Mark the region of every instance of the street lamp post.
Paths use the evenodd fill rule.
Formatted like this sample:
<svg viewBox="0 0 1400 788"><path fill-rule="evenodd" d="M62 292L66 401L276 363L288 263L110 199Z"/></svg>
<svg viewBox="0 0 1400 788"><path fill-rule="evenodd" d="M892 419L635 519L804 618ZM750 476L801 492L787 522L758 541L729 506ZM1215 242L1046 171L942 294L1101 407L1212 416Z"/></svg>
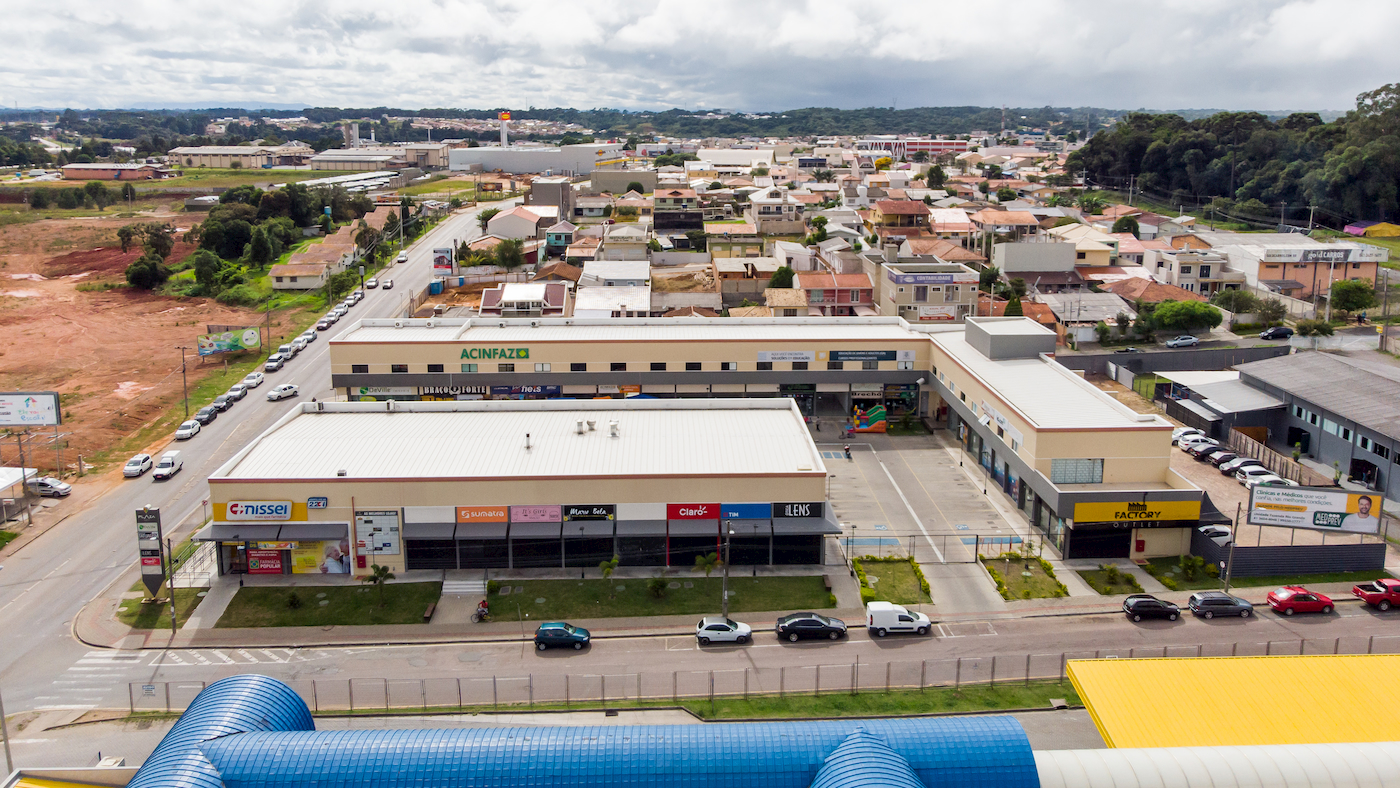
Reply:
<svg viewBox="0 0 1400 788"><path fill-rule="evenodd" d="M727 619L728 613L728 603L727 582L729 574L729 566L731 537L733 533L732 526L732 521L725 520L725 526L726 532L725 536L723 570L722 581L722 616Z"/></svg>
<svg viewBox="0 0 1400 788"><path fill-rule="evenodd" d="M185 420L188 421L190 417L189 408L188 396L186 352L189 348L186 346L178 346L182 353L182 384L184 399Z"/></svg>

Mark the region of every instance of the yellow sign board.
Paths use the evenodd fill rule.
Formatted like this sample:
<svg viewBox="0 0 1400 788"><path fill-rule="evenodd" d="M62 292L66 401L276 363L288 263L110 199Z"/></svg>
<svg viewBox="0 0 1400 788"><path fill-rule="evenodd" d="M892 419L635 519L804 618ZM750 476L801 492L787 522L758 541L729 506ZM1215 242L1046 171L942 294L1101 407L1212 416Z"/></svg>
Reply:
<svg viewBox="0 0 1400 788"><path fill-rule="evenodd" d="M1073 519L1077 523L1104 522L1134 522L1198 520L1200 516L1201 505L1200 501L1134 501L1132 502L1109 502L1075 503Z"/></svg>

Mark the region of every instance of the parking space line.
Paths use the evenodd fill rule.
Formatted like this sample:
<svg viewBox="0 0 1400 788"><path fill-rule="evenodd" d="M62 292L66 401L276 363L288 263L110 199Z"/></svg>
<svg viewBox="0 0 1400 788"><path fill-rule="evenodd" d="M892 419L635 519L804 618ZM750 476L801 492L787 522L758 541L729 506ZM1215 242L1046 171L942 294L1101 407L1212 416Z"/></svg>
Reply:
<svg viewBox="0 0 1400 788"><path fill-rule="evenodd" d="M876 455L877 461L897 493L914 522L924 536L930 547L938 558L940 563L946 563L944 557L934 543L925 527L900 487L895 481L889 470L876 452L872 448L872 453Z"/></svg>

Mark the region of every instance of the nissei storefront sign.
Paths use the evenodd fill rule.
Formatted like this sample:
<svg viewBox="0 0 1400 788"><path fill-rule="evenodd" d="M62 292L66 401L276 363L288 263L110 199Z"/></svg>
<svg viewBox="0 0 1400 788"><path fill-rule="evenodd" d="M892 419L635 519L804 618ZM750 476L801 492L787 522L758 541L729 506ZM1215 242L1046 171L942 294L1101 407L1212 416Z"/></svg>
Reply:
<svg viewBox="0 0 1400 788"><path fill-rule="evenodd" d="M720 506L716 503L706 503L702 504L667 504L667 519L675 520L692 519L699 519L712 520L719 519Z"/></svg>
<svg viewBox="0 0 1400 788"><path fill-rule="evenodd" d="M822 518L824 514L824 502L790 502L786 503L772 503L771 511L773 519L790 518Z"/></svg>
<svg viewBox="0 0 1400 788"><path fill-rule="evenodd" d="M260 520L283 521L291 519L292 511L292 501L233 501L226 504L226 519L230 521L253 521Z"/></svg>

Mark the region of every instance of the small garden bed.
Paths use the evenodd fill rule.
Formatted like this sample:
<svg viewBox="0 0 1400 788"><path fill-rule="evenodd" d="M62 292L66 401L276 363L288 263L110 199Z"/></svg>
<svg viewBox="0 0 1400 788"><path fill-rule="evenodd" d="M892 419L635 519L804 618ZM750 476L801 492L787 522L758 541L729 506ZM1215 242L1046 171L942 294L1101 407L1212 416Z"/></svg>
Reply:
<svg viewBox="0 0 1400 788"><path fill-rule="evenodd" d="M1181 556L1174 558L1159 558L1149 559L1142 568L1171 590L1219 590L1222 586L1219 567L1205 563L1199 556ZM1304 585L1324 583L1354 583L1370 581L1385 573L1379 571L1360 571L1304 574L1300 575L1277 575L1246 577L1232 577L1231 587L1253 588L1290 585ZM1193 573L1186 564L1196 565Z"/></svg>
<svg viewBox="0 0 1400 788"><path fill-rule="evenodd" d="M722 577L676 572L650 578L624 578L576 580L512 580L490 581L489 593L493 619L518 621L522 616L531 621L694 614L717 614L721 608ZM813 610L835 607L835 597L826 590L822 577L751 577L731 575L728 582L730 612Z"/></svg>
<svg viewBox="0 0 1400 788"><path fill-rule="evenodd" d="M867 555L852 561L859 582L862 602L886 601L898 604L919 604L932 602L928 582L915 562L907 558L879 558Z"/></svg>
<svg viewBox="0 0 1400 788"><path fill-rule="evenodd" d="M1077 573L1091 586L1102 595L1112 595L1142 593L1144 589L1133 575L1122 571L1115 566L1107 564L1101 564L1098 570L1082 570Z"/></svg>
<svg viewBox="0 0 1400 788"><path fill-rule="evenodd" d="M119 605L115 616L118 621L135 629L149 630L154 629L166 630L171 628L170 619L169 590L162 584L155 596L165 601L148 603L138 598L123 599ZM207 589L199 588L180 588L175 591L176 620L179 627L183 625L203 599ZM145 594L146 589L143 583L137 582L129 591Z"/></svg>
<svg viewBox="0 0 1400 788"><path fill-rule="evenodd" d="M984 557L980 559L995 582L999 593L1007 600L1063 597L1068 596L1068 590L1056 577L1050 564L1042 558L1033 556L1029 557L1009 552L993 558Z"/></svg>
<svg viewBox="0 0 1400 788"><path fill-rule="evenodd" d="M399 624L422 624L427 606L438 601L441 591L441 582L386 584L377 589L367 585L343 586L244 587L238 591L216 624L218 628Z"/></svg>

